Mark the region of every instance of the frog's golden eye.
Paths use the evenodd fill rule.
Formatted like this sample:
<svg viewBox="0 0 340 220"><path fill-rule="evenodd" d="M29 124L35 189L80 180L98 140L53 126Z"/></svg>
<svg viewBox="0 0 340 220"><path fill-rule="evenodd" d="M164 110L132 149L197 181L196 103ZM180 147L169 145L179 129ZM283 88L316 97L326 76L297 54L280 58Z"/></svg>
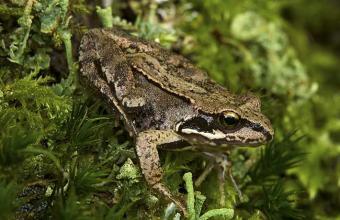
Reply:
<svg viewBox="0 0 340 220"><path fill-rule="evenodd" d="M229 127L227 128L232 128L236 126L239 123L240 119L240 118L236 113L232 112L225 112L221 117L221 119L220 120L223 125Z"/></svg>

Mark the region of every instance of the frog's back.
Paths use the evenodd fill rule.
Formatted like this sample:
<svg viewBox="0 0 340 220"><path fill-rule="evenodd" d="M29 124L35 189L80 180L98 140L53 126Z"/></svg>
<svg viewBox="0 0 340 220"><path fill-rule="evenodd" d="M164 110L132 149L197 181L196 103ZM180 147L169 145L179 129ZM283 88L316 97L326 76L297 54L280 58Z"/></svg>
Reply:
<svg viewBox="0 0 340 220"><path fill-rule="evenodd" d="M209 78L206 73L192 64L189 60L182 56L169 51L163 48L157 43L144 40L130 35L125 32L118 29L110 30L112 34L111 36L114 40L126 54L146 54L158 63L160 64L155 66L155 62L149 62L149 58L144 59L144 62L135 63L131 59L129 64L138 70L155 83L159 84L164 89L181 97L186 99L195 104L196 107L206 112L215 113L221 112L228 109L225 104L234 105L239 104L239 100L235 101L235 95L231 94L228 90L218 84ZM160 68L154 68L158 66Z"/></svg>
<svg viewBox="0 0 340 220"><path fill-rule="evenodd" d="M196 107L206 112L215 113L221 112L228 109L225 104L234 105L239 104L239 101L235 102L235 95L232 94L223 87L207 77L207 74L203 71L197 68L187 59L182 56L169 51L161 47L158 43L152 42L135 37L117 28L111 29L95 29L90 31L91 34L100 38L106 33L106 40L101 42L108 42L109 38L115 46L121 50L115 54L123 53L125 57L133 57L139 54L144 54L156 61L162 69L160 70L156 70L154 63L142 62L134 63L135 59L127 59L127 65L131 66L145 75L149 79L156 83L164 89L190 101L191 103L195 103ZM103 45L103 47L107 47L109 45Z"/></svg>

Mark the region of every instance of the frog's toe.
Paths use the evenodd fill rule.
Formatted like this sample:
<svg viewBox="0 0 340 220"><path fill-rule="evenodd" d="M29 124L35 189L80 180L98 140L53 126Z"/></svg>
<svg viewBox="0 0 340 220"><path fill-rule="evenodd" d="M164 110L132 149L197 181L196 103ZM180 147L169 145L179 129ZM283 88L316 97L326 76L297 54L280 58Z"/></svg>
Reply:
<svg viewBox="0 0 340 220"><path fill-rule="evenodd" d="M174 202L178 208L181 213L186 217L188 217L188 213L185 205L183 204L186 204L181 202L181 201L178 201Z"/></svg>

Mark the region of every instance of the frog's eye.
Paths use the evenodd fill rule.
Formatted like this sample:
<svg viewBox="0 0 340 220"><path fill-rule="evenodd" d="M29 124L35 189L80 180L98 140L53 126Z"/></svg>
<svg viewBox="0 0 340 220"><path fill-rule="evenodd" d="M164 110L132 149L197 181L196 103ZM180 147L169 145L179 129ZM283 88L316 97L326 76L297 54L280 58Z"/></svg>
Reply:
<svg viewBox="0 0 340 220"><path fill-rule="evenodd" d="M221 116L220 121L222 124L223 125L229 128L233 128L239 123L240 119L240 118L236 113L232 112L226 112Z"/></svg>

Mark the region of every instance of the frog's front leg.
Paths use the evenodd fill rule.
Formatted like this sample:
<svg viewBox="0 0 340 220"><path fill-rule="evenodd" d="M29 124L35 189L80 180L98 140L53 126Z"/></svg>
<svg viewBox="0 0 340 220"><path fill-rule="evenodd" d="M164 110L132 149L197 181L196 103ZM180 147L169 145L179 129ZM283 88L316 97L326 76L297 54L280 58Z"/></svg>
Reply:
<svg viewBox="0 0 340 220"><path fill-rule="evenodd" d="M220 197L220 204L222 207L225 206L225 191L224 186L226 178L226 174L228 176L238 194L239 197L242 201L242 193L233 177L231 170L231 163L228 159L228 158L227 154L219 153L204 152L204 155L211 159L213 159L208 164L201 175L198 178L195 182L195 186L199 186L204 180L214 167L218 168L219 185Z"/></svg>
<svg viewBox="0 0 340 220"><path fill-rule="evenodd" d="M176 142L181 140L181 137L174 132L170 130L148 130L138 134L136 140L136 152L139 159L141 169L144 176L149 186L156 191L164 196L171 201L175 203L180 210L186 215L186 209L180 200L174 197L166 186L162 182L163 172L161 167L160 160L157 149L157 146L168 143Z"/></svg>

